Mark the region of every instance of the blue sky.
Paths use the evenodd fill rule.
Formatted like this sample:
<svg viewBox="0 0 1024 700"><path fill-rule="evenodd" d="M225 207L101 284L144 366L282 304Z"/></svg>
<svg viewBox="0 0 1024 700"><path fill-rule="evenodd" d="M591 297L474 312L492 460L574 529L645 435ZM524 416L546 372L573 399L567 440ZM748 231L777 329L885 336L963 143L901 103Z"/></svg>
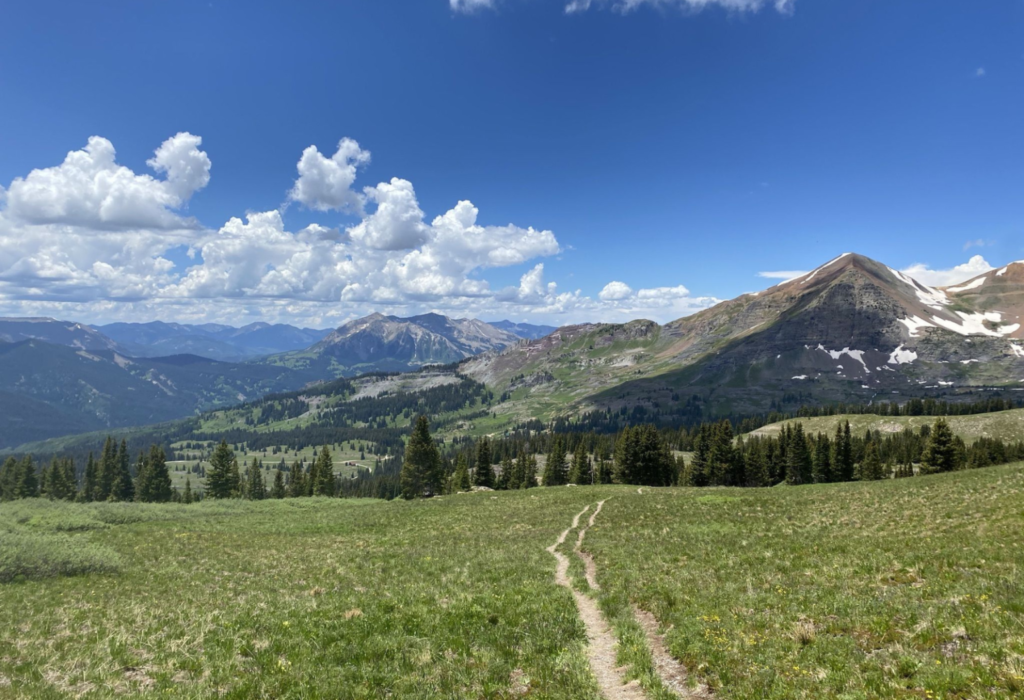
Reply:
<svg viewBox="0 0 1024 700"><path fill-rule="evenodd" d="M565 0L351 0L343 3L43 2L11 5L0 28L0 180L8 199L0 220L0 310L81 319L286 320L327 326L374 309L401 314L424 311L559 323L644 316L663 321L774 282L758 274L807 270L851 249L940 284L1024 257L1024 2L892 3L878 0L801 0L780 4L755 0L594 2L567 13ZM61 165L69 152L84 149L91 135L107 139L77 163ZM180 134L202 138L171 141L156 171L146 164L160 145ZM330 159L345 137L359 143L353 159ZM310 145L318 147L305 174L295 165ZM472 201L476 221L455 205Z"/></svg>

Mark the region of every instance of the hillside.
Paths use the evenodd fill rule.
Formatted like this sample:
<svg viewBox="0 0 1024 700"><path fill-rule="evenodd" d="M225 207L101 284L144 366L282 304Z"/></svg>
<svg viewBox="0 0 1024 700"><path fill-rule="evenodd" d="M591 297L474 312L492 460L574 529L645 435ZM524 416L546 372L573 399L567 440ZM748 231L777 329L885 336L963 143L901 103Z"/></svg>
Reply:
<svg viewBox="0 0 1024 700"><path fill-rule="evenodd" d="M1013 305L1024 288L1017 280L1015 267L981 299L959 292L928 287L882 264L855 254L845 254L800 277L758 293L745 295L662 326L649 321L564 327L544 338L473 358L462 365L463 372L513 399L504 410L519 416L548 416L594 409L641 409L649 414L675 416L701 411L706 415L736 415L824 402L867 403L879 397L897 401L920 395L955 399L982 388L1015 389L1024 378L1024 348L1014 340L1021 331Z"/></svg>
<svg viewBox="0 0 1024 700"><path fill-rule="evenodd" d="M79 323L40 317L25 317L21 318L0 318L0 342L15 343L26 340L39 340L50 344L61 345L83 350L108 350L126 353L126 350L110 337L88 326Z"/></svg>
<svg viewBox="0 0 1024 700"><path fill-rule="evenodd" d="M0 421L0 447L10 447L26 442L86 431L125 426L136 426L190 416L199 411L238 402L273 391L296 388L305 382L294 373L284 368L222 363L190 355L145 359L130 358L109 350L89 351L32 340L0 345L0 390L7 399Z"/></svg>
<svg viewBox="0 0 1024 700"><path fill-rule="evenodd" d="M805 432L812 434L823 433L834 435L837 426L849 420L853 434L860 435L869 430L885 433L899 432L909 427L916 429L935 424L935 416L882 416L870 414L856 414L820 417L798 418L767 425L753 432L752 435L777 436L783 426L798 423L803 425ZM963 438L969 445L981 437L1001 439L1006 442L1024 441L1024 408L998 412L945 417L954 433Z"/></svg>
<svg viewBox="0 0 1024 700"><path fill-rule="evenodd" d="M437 314L428 314L406 318L373 314L345 324L308 349L274 356L266 359L264 364L279 365L307 371L323 377L353 376L369 372L390 372L414 370L426 365L453 363L483 352L508 347L521 341L518 336L475 319L453 319Z"/></svg>

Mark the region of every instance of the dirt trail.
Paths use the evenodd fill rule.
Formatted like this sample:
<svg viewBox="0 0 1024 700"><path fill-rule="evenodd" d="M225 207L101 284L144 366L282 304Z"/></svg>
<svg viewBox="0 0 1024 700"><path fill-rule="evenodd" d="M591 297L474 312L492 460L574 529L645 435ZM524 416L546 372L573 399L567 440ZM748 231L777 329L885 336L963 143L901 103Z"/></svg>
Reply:
<svg viewBox="0 0 1024 700"><path fill-rule="evenodd" d="M567 573L569 564L569 559L556 550L564 542L570 531L578 527L580 518L589 510L590 505L582 511L576 515L571 526L563 532L555 543L546 550L557 559L555 579L558 584L569 589L575 601L581 618L585 625L588 639L588 656L592 672L597 680L602 696L608 700L644 700L645 697L636 680L624 685L622 674L616 663L616 640L594 600L575 590Z"/></svg>
<svg viewBox="0 0 1024 700"><path fill-rule="evenodd" d="M593 599L572 590L588 630L588 636L591 640L591 664L607 698L644 698L643 694L636 680L625 686L621 685L621 675L614 667L615 658L614 639ZM664 686L681 698L691 698L697 700L708 700L713 697L707 687L703 685L692 689L687 686L687 672L684 666L669 653L664 641L664 636L659 633L659 623L653 614L633 607L634 617L643 630L651 651L654 668ZM619 694L611 694L598 674L598 669L594 659L595 642L584 608L588 604L592 608L597 620L607 634L610 644L610 672L620 679L615 689ZM596 578L596 565L591 555L581 549L587 530L593 526L606 501L600 501L591 515L586 527L580 528L574 551L584 564L587 583L591 590L601 590ZM560 567L564 559L563 576L568 566L567 560L553 549L563 543L570 530L578 526L579 519L589 510L589 506L574 518L572 527L565 531L557 543L549 550L559 559ZM566 576L566 584L571 588L571 582ZM621 694L627 690L630 694Z"/></svg>

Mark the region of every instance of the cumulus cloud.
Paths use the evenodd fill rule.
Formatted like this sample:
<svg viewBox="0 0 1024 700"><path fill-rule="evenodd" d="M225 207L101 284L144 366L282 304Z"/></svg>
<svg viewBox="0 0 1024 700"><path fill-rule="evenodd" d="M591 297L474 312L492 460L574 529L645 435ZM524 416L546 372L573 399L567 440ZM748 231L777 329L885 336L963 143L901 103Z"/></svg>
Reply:
<svg viewBox="0 0 1024 700"><path fill-rule="evenodd" d="M314 144L304 150L297 166L299 176L289 194L289 199L318 211L361 211L363 200L361 195L351 189L357 175L358 167L368 164L371 158L370 152L362 149L356 140L345 138L340 141L334 155L330 159L321 154Z"/></svg>
<svg viewBox="0 0 1024 700"><path fill-rule="evenodd" d="M147 174L137 174L115 162L115 150L110 140L97 136L90 137L85 149L69 152L61 165L32 171L25 178L16 178L9 187L6 199L6 215L27 224L58 224L104 230L141 228L170 229L194 226L194 222L183 220L174 210L183 207L193 193L208 183L211 163L205 152L199 150L200 138L187 133L179 133L162 144L147 164L167 178L161 181Z"/></svg>
<svg viewBox="0 0 1024 700"><path fill-rule="evenodd" d="M901 271L926 285L936 287L950 286L963 282L994 269L981 255L975 255L967 262L948 269L932 269L926 264L917 263Z"/></svg>
<svg viewBox="0 0 1024 700"><path fill-rule="evenodd" d="M312 147L304 152L288 199L319 211L336 210L359 217L345 228L316 222L297 229L289 227L284 208L249 212L211 230L180 214L193 194L209 184L212 165L197 136L181 133L164 142L147 164L158 175L138 174L116 163L113 144L94 136L83 150L70 152L62 164L34 171L5 188L7 206L0 208L0 312L15 315L49 315L93 322L156 319L242 323L260 319L330 326L373 311L401 314L434 310L458 316L523 316L560 323L640 316L666 321L702 307L709 300L691 297L685 286L634 290L623 282L610 282L596 298L558 288L557 282L546 280L543 259L563 251L553 232L514 224L486 225L474 203L464 200L429 220L411 182L398 178L356 190L357 168L370 157L355 141L343 138L335 155L327 159ZM528 265L516 286L495 290L483 276L487 270Z"/></svg>
<svg viewBox="0 0 1024 700"><path fill-rule="evenodd" d="M629 297L633 294L633 290L629 286L622 282L618 281L611 281L603 288L599 294L599 298L606 301L614 301L624 299Z"/></svg>

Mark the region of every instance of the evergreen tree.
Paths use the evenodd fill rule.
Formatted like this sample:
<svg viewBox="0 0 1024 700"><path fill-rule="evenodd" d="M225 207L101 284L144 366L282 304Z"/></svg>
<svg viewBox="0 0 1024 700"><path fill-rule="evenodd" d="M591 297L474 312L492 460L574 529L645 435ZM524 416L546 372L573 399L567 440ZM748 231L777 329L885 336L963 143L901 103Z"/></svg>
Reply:
<svg viewBox="0 0 1024 700"><path fill-rule="evenodd" d="M568 478L569 483L580 485L588 485L592 483L588 457L584 443L581 440L574 451Z"/></svg>
<svg viewBox="0 0 1024 700"><path fill-rule="evenodd" d="M82 475L82 487L78 493L78 499L84 502L88 502L95 499L97 484L99 476L97 472L96 460L89 451L89 457L85 464L85 471Z"/></svg>
<svg viewBox="0 0 1024 700"><path fill-rule="evenodd" d="M594 483L599 484L611 484L613 476L611 467L603 455L598 457L594 466Z"/></svg>
<svg viewBox="0 0 1024 700"><path fill-rule="evenodd" d="M813 483L828 483L832 481L832 465L831 458L832 446L827 436L823 433L819 433L816 438L813 458L812 477Z"/></svg>
<svg viewBox="0 0 1024 700"><path fill-rule="evenodd" d="M490 488L494 488L494 476L492 468L492 455L489 441L485 436L477 442L477 464L474 476L474 483L478 486Z"/></svg>
<svg viewBox="0 0 1024 700"><path fill-rule="evenodd" d="M694 441L694 451L690 463L685 472L684 485L698 487L711 485L711 465L713 441L712 429L706 424L702 424Z"/></svg>
<svg viewBox="0 0 1024 700"><path fill-rule="evenodd" d="M854 476L854 462L851 433L849 420L837 426L836 436L833 445L833 452L831 457L833 481L852 481Z"/></svg>
<svg viewBox="0 0 1024 700"><path fill-rule="evenodd" d="M557 486L564 485L567 481L567 472L566 457L564 447L561 436L556 435L552 442L552 446L543 473L542 484L545 486Z"/></svg>
<svg viewBox="0 0 1024 700"><path fill-rule="evenodd" d="M471 490L470 478L465 454L459 454L456 460L456 465L454 473L452 477L452 488L453 492L467 492Z"/></svg>
<svg viewBox="0 0 1024 700"><path fill-rule="evenodd" d="M883 469L877 443L872 440L865 445L865 455L860 466L860 472L861 480L879 480L883 478Z"/></svg>
<svg viewBox="0 0 1024 700"><path fill-rule="evenodd" d="M235 497L240 492L240 479L238 473L237 461L233 452L223 439L220 444L215 448L210 459L210 466L207 471L206 492L212 498L219 499Z"/></svg>
<svg viewBox="0 0 1024 700"><path fill-rule="evenodd" d="M767 455L762 441L758 440L752 446L747 464L747 482L750 487L766 487L770 485L770 478Z"/></svg>
<svg viewBox="0 0 1024 700"><path fill-rule="evenodd" d="M245 486L245 497L251 500L263 500L266 496L266 490L261 466L254 456L251 464L246 471Z"/></svg>
<svg viewBox="0 0 1024 700"><path fill-rule="evenodd" d="M811 461L802 424L797 422L788 439L786 480L789 485L798 485L804 483L805 473L809 473Z"/></svg>
<svg viewBox="0 0 1024 700"><path fill-rule="evenodd" d="M126 502L135 500L135 486L132 478L129 458L126 441L123 438L116 456L116 465L117 472L111 487L111 492L108 498L114 501L124 501Z"/></svg>
<svg viewBox="0 0 1024 700"><path fill-rule="evenodd" d="M405 458L400 475L402 496L407 499L433 496L440 492L442 477L442 465L437 447L429 432L429 423L425 415L419 415L406 446Z"/></svg>
<svg viewBox="0 0 1024 700"><path fill-rule="evenodd" d="M731 423L727 420L722 420L713 427L711 434L711 446L709 456L709 484L718 486L739 484L741 480L734 483L736 456L733 447L733 433Z"/></svg>
<svg viewBox="0 0 1024 700"><path fill-rule="evenodd" d="M184 489L182 496L182 503L187 504L191 504L195 499L191 487L190 481L190 477L186 477L186 481Z"/></svg>
<svg viewBox="0 0 1024 700"><path fill-rule="evenodd" d="M315 462L315 468L316 477L313 486L313 495L322 496L334 496L336 493L336 485L332 459L331 454L326 444L322 448L322 449Z"/></svg>
<svg viewBox="0 0 1024 700"><path fill-rule="evenodd" d="M18 461L13 457L8 457L0 468L0 500L5 501L15 500L17 497L17 484L19 473Z"/></svg>
<svg viewBox="0 0 1024 700"><path fill-rule="evenodd" d="M302 465L297 459L291 466L290 474L289 495L293 497L300 497L309 495L309 491L306 482Z"/></svg>
<svg viewBox="0 0 1024 700"><path fill-rule="evenodd" d="M148 457L144 463L140 474L145 474L145 478L140 478L137 487L137 499L142 502L163 503L171 500L174 494L166 462L166 457L163 449L154 443L151 447Z"/></svg>
<svg viewBox="0 0 1024 700"><path fill-rule="evenodd" d="M500 490L507 490L511 488L517 488L514 486L510 486L510 482L514 468L513 462L511 456L511 452L507 449L501 461L501 470L500 474L496 479L496 488Z"/></svg>
<svg viewBox="0 0 1024 700"><path fill-rule="evenodd" d="M952 471L959 468L957 448L952 430L944 419L939 418L932 427L925 450L922 456L921 470L922 474L929 474Z"/></svg>
<svg viewBox="0 0 1024 700"><path fill-rule="evenodd" d="M118 470L116 448L113 438L109 436L105 440L98 470L98 477L93 500L100 501L108 501Z"/></svg>
<svg viewBox="0 0 1024 700"><path fill-rule="evenodd" d="M275 499L281 499L285 498L287 491L285 485L283 472L281 470L279 466L275 472L274 482L271 491L271 497Z"/></svg>
<svg viewBox="0 0 1024 700"><path fill-rule="evenodd" d="M532 453L528 453L525 458L522 474L522 480L519 488L524 489L534 488L538 485L537 464L536 456Z"/></svg>

